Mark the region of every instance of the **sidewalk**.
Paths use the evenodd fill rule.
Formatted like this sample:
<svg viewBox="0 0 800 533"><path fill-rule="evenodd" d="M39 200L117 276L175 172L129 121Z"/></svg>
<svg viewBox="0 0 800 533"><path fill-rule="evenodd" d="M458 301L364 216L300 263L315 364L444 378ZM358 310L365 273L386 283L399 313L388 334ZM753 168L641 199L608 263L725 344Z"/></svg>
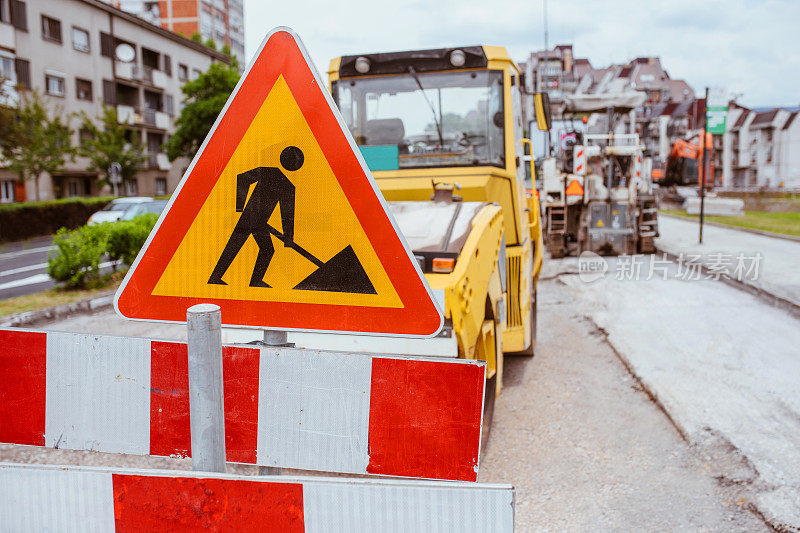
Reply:
<svg viewBox="0 0 800 533"><path fill-rule="evenodd" d="M704 225L703 245L698 244L698 223L667 216L659 215L660 237L656 239L656 245L659 250L688 261L697 261L705 267L722 271L728 275L750 286L796 305L800 307L800 242L759 235L737 230L708 225ZM748 275L736 275L737 257L743 257L747 263L743 270L752 269Z"/></svg>

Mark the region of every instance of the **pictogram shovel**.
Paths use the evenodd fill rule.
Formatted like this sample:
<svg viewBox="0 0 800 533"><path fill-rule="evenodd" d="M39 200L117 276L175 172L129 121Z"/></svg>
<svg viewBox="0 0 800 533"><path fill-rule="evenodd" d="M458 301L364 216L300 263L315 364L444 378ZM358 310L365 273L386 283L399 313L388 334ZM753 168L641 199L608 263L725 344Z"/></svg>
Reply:
<svg viewBox="0 0 800 533"><path fill-rule="evenodd" d="M350 244L326 262L322 261L293 241L289 246L315 265L318 268L293 288L299 290L307 290L350 293L371 294L377 294L369 278ZM285 238L283 234L271 226L267 226L269 232L285 243Z"/></svg>

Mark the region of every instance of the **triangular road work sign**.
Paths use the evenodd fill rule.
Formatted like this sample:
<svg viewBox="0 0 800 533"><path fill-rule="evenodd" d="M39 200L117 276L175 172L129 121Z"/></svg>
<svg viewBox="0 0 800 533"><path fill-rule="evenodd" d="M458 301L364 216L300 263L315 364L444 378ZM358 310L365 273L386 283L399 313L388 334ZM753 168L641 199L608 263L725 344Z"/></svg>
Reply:
<svg viewBox="0 0 800 533"><path fill-rule="evenodd" d="M223 324L270 329L343 332L406 336L432 336L440 330L443 318L417 263L387 209L382 196L353 139L298 37L288 28L277 28L268 34L190 166L117 293L114 306L121 315L130 319L185 322L187 308L203 301L221 306Z"/></svg>
<svg viewBox="0 0 800 533"><path fill-rule="evenodd" d="M577 179L573 179L566 189L565 194L568 196L583 196L584 190L581 184Z"/></svg>

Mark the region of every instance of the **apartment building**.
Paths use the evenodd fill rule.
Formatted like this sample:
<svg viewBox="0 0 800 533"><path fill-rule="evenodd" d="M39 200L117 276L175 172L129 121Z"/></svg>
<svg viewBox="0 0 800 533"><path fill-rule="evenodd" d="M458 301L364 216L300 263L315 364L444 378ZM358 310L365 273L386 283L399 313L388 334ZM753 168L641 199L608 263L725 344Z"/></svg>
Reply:
<svg viewBox="0 0 800 533"><path fill-rule="evenodd" d="M245 61L244 34L243 0L106 0L116 6L172 31L190 36L197 32L202 36L203 40L212 39L219 45L226 44L243 65Z"/></svg>
<svg viewBox="0 0 800 533"><path fill-rule="evenodd" d="M16 91L36 90L43 94L51 109L60 109L66 115L85 113L88 117L99 117L104 105L116 106L119 121L129 126L132 135L139 135L145 143L148 159L145 170L123 184L121 193L127 195L159 195L173 192L189 162L180 159L170 164L162 147L174 129L174 122L182 102L181 87L187 80L198 75L216 61L229 61L226 56L98 0L0 0L0 73ZM41 177L37 196L33 181L22 183L8 170L0 168L0 201L5 202L96 195L106 191L98 190L98 174L87 170L88 161L78 158L57 175ZM74 117L70 124L75 130L73 142L76 146L85 133L79 130L80 120Z"/></svg>
<svg viewBox="0 0 800 533"><path fill-rule="evenodd" d="M767 188L784 187L800 188L800 121L797 117L798 109L771 108L767 109L753 110L733 104L729 106L725 133L715 155L722 162L722 184L727 187L763 187Z"/></svg>

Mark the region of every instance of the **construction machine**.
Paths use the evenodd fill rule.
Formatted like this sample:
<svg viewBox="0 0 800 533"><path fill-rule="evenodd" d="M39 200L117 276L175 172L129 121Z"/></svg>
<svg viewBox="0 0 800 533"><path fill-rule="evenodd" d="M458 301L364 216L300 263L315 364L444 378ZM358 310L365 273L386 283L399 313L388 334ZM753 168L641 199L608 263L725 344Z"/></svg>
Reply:
<svg viewBox="0 0 800 533"><path fill-rule="evenodd" d="M650 253L655 252L654 239L658 234L657 202L652 185L651 174L652 160L644 154L644 147L637 134L620 132L618 120L640 104L639 93L631 94L600 96L596 95L567 97L564 113L602 114L602 123L607 133L572 132L567 143L556 157L548 157L543 163L543 197L546 223L548 250L553 258L590 251L603 255Z"/></svg>
<svg viewBox="0 0 800 533"><path fill-rule="evenodd" d="M501 390L503 353L523 352L532 356L536 340L536 285L542 263L543 247L537 199L526 193L525 146L531 144L523 136L520 71L504 48L489 46L465 47L345 56L332 60L328 75L333 96L397 222L432 289L442 295L446 323L443 335L455 340L451 356L487 360L487 375L496 393ZM434 347L421 342L416 349L419 355L430 354Z"/></svg>
<svg viewBox="0 0 800 533"><path fill-rule="evenodd" d="M686 140L679 139L674 142L668 156L664 178L658 181L659 185L664 187L679 186L694 186L698 187L704 182L703 175L703 164L702 164L704 148L700 141L702 132ZM709 174L712 178L706 188L714 186L713 180L714 172L713 159L706 162L709 167ZM711 150L713 143L712 134L706 133L705 149Z"/></svg>

